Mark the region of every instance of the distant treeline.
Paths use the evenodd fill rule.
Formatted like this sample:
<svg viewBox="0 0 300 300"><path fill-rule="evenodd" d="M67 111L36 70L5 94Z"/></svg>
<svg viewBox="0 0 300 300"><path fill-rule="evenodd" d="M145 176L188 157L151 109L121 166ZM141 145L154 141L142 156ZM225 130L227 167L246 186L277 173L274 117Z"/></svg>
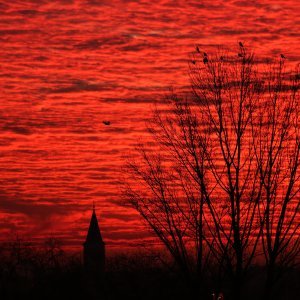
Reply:
<svg viewBox="0 0 300 300"><path fill-rule="evenodd" d="M221 292L225 295L225 299L231 299L230 290L230 280L224 277L222 287L218 286L217 276L217 265L209 269L200 287L197 277L187 278L170 259L166 259L165 253L144 250L139 252L127 254L117 254L107 259L106 266L106 271L101 278L91 278L84 270L82 266L81 253L73 254L64 251L59 241L54 238L48 238L42 246L37 247L18 239L9 243L1 244L0 249L0 299L120 299L124 298L135 299L152 299L156 298L181 299L213 299L212 294ZM274 299L300 299L299 281L300 269L289 269L285 274L275 289ZM263 268L257 266L252 268L244 290L244 299L257 299L262 289Z"/></svg>

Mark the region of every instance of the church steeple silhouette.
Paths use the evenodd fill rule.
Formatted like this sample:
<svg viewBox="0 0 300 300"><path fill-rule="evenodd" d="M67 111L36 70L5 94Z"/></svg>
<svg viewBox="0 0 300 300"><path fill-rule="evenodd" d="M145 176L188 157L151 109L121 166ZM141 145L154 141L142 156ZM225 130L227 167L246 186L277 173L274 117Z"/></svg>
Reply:
<svg viewBox="0 0 300 300"><path fill-rule="evenodd" d="M104 271L105 267L105 244L102 238L96 214L95 204L93 202L93 210L88 231L87 235L86 240L83 245L83 252L84 268L87 273L93 276L101 275Z"/></svg>

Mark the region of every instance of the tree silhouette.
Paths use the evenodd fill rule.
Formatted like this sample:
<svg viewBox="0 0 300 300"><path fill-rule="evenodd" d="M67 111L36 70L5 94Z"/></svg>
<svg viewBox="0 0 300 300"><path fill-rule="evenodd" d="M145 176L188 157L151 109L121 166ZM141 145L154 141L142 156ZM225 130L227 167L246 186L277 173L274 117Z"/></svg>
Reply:
<svg viewBox="0 0 300 300"><path fill-rule="evenodd" d="M240 44L237 55L226 51L209 54L194 53L189 66L191 83L191 96L184 98L172 92L163 107L156 107L148 124L148 130L152 139L137 147L137 156L128 163L128 178L124 192L127 200L140 214L168 250L181 270L186 274L196 272L199 278L203 278L203 274L213 262L218 266L220 283L223 275L229 276L233 284L233 299L240 299L241 287L249 269L262 252L267 269L266 285L269 291L274 281L274 268L278 265L288 265L295 260L299 252L299 224L296 220L299 215L299 195L298 190L299 178L299 122L298 113L299 101L297 72L284 71L284 57L274 62L259 64L252 52Z"/></svg>
<svg viewBox="0 0 300 300"><path fill-rule="evenodd" d="M299 221L299 208L300 204L299 197L299 178L300 174L299 167L300 142L299 103L299 68L294 74L285 71L284 60L282 56L277 64L269 65L265 87L266 100L259 109L258 125L255 129L255 154L259 170L259 176L262 184L262 188L259 205L259 215L262 226L262 247L267 268L267 276L264 299L269 299L272 286L281 275L299 259L300 248Z"/></svg>

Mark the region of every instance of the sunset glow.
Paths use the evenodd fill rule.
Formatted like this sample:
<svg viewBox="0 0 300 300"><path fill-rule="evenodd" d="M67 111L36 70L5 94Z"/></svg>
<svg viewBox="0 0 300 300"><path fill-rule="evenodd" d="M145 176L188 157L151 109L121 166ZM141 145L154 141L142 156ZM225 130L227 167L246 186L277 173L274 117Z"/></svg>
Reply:
<svg viewBox="0 0 300 300"><path fill-rule="evenodd" d="M242 41L263 57L278 57L283 52L289 63L295 64L300 61L300 45L299 41L300 23L300 2L295 0L287 1L162 1L136 1L70 0L53 1L47 0L1 1L0 6L0 104L0 233L2 241L19 236L25 239L38 242L51 235L60 238L70 247L81 247L90 219L93 200L95 202L102 235L109 249L121 250L154 239L135 211L123 205L120 187L123 178L122 169L127 156L134 151L135 145L146 136L146 122L154 103L161 102L171 87L180 90L189 90L188 62L197 44L208 53L220 46L236 47L238 41ZM109 126L102 123L106 120L110 121Z"/></svg>

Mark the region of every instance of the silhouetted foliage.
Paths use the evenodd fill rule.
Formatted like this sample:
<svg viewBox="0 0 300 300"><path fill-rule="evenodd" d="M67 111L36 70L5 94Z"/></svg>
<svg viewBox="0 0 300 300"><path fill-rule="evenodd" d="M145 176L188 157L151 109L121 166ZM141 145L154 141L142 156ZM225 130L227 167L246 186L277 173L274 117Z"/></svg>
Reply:
<svg viewBox="0 0 300 300"><path fill-rule="evenodd" d="M214 277L205 277L205 288L201 289L187 281L175 268L169 268L161 262L162 252L141 252L118 254L107 259L106 273L96 282L89 282L85 275L79 254L65 253L53 237L47 244L55 244L55 248L59 256L49 254L49 249L33 246L20 240L1 246L0 265L0 296L2 300L11 299L120 299L124 298L135 299L159 299L163 298L174 299L212 299L211 294L220 292L215 289ZM276 289L276 299L296 299L300 291L296 287L300 273L299 269L290 269L285 275ZM245 299L257 299L262 289L263 267L252 267L250 271L251 275L247 279ZM225 295L225 299L230 299L230 281L226 278L221 290ZM55 257L52 261L51 257Z"/></svg>

